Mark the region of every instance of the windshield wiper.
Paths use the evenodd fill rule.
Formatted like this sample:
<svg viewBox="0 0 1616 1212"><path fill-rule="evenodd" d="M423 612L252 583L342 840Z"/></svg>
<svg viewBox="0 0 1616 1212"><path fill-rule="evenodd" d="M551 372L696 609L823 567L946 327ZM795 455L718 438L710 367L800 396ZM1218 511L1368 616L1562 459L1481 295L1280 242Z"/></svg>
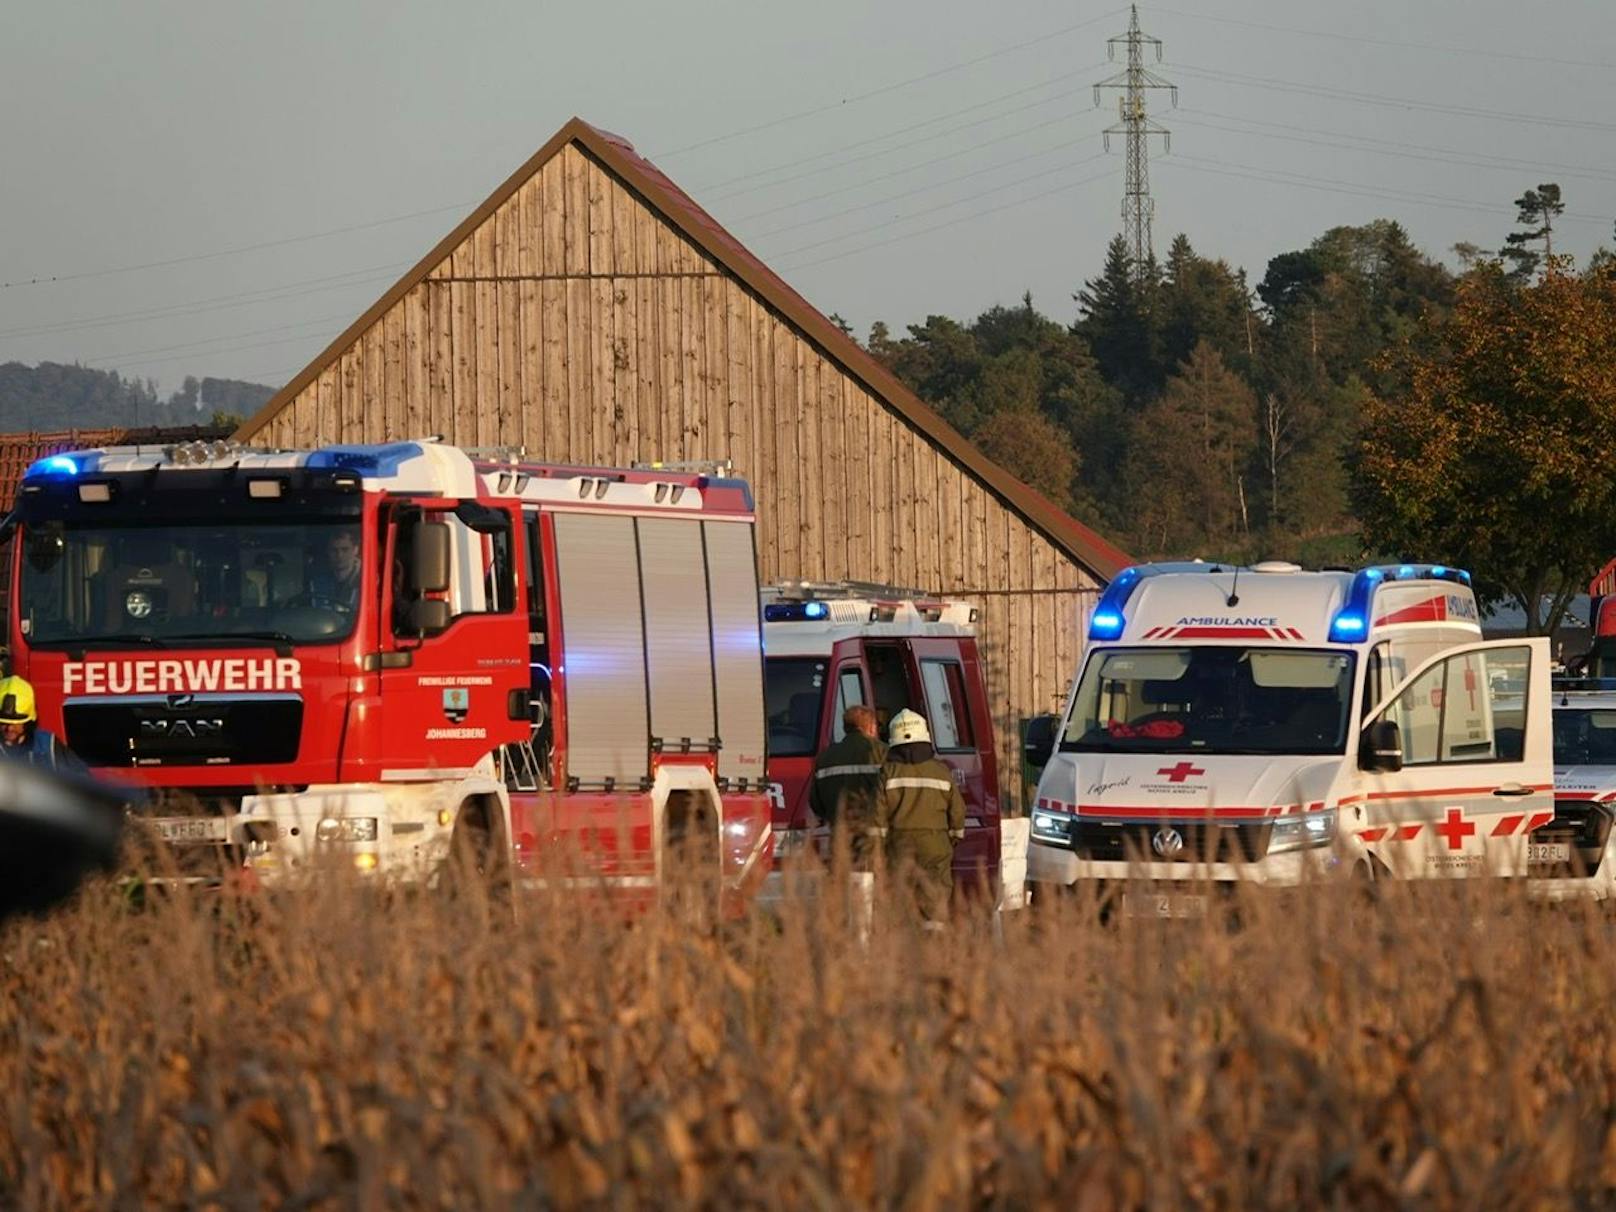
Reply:
<svg viewBox="0 0 1616 1212"><path fill-rule="evenodd" d="M152 645L158 643L158 637L148 633L115 633L86 637L74 637L51 641L41 641L41 643L62 643L77 647L135 644Z"/></svg>
<svg viewBox="0 0 1616 1212"><path fill-rule="evenodd" d="M295 639L285 632L269 630L254 630L211 633L183 633L161 636L160 640L175 640L185 642L204 642L226 647L236 641L254 641L273 645L279 650L284 650L280 655L289 655Z"/></svg>

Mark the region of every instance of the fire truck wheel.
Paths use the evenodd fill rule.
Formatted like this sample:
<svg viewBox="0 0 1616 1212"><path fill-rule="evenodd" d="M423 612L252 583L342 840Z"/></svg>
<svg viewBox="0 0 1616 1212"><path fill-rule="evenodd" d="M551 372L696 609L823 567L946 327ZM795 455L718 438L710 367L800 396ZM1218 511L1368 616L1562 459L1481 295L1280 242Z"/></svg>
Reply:
<svg viewBox="0 0 1616 1212"><path fill-rule="evenodd" d="M474 797L462 805L457 815L446 872L445 885L452 896L479 895L503 901L508 898L511 890L511 874L508 850L504 843L497 805L485 797Z"/></svg>

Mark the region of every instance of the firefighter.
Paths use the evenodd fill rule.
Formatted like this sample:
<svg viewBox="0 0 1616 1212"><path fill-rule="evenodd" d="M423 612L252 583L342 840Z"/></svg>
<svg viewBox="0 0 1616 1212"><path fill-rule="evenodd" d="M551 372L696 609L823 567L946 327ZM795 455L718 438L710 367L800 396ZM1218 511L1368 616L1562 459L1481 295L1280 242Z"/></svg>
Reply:
<svg viewBox="0 0 1616 1212"><path fill-rule="evenodd" d="M49 769L82 769L81 764L77 762L49 731L38 727L35 694L32 685L21 676L13 675L0 680L0 754L11 760L18 760Z"/></svg>
<svg viewBox="0 0 1616 1212"><path fill-rule="evenodd" d="M949 767L935 757L927 722L920 714L906 708L893 717L889 730L890 746L884 766L880 821L885 838L888 866L908 885L927 929L943 930L952 889L952 861L954 846L965 837L965 804Z"/></svg>
<svg viewBox="0 0 1616 1212"><path fill-rule="evenodd" d="M844 737L823 751L816 759L810 791L810 805L816 816L847 838L855 872L868 872L873 869L877 839L881 773L886 751L880 740L875 712L864 706L851 706L843 714Z"/></svg>

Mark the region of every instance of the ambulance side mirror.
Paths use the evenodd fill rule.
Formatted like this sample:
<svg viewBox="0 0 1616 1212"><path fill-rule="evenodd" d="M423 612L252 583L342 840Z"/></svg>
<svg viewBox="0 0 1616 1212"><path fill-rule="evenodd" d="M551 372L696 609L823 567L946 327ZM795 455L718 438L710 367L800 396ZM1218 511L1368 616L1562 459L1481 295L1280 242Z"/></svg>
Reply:
<svg viewBox="0 0 1616 1212"><path fill-rule="evenodd" d="M423 521L413 528L410 557L410 588L415 594L436 593L448 590L450 583L451 566L449 525L445 522Z"/></svg>
<svg viewBox="0 0 1616 1212"><path fill-rule="evenodd" d="M1029 767L1040 769L1047 765L1054 751L1060 717L1050 714L1042 714L1027 721L1023 741L1024 760Z"/></svg>
<svg viewBox="0 0 1616 1212"><path fill-rule="evenodd" d="M1403 747L1399 728L1396 722L1382 717L1372 721L1360 736L1359 765L1363 770L1379 773L1396 773L1403 768Z"/></svg>

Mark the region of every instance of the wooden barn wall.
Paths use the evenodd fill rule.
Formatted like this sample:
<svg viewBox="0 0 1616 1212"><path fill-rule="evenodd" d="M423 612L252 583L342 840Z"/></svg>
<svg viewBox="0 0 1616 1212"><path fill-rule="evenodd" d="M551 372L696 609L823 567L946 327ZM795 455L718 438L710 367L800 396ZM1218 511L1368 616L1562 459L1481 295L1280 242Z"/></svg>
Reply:
<svg viewBox="0 0 1616 1212"><path fill-rule="evenodd" d="M1019 767L1017 720L1057 705L1078 658L1080 630L1095 591L1093 580L942 452L877 400L578 148L569 144L273 419L254 440L301 447L331 441L374 441L434 434L462 446L520 445L543 459L618 466L637 460L731 459L757 493L761 567L765 578L861 579L969 595L983 606L981 635L1001 752L1002 782L1015 803Z"/></svg>

